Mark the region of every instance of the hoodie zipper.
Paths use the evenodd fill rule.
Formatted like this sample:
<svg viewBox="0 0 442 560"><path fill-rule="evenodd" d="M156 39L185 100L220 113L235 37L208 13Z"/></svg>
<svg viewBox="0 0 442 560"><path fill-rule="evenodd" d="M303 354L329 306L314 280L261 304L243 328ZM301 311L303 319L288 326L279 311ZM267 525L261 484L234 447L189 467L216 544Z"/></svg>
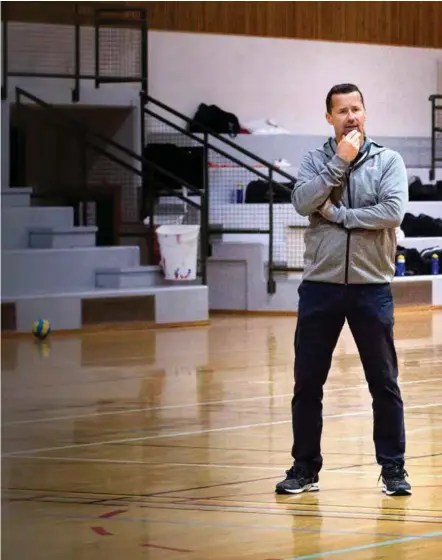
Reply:
<svg viewBox="0 0 442 560"><path fill-rule="evenodd" d="M348 283L349 265L350 241L351 234L350 230L347 230L347 237L346 254L345 277L345 285L349 284ZM351 169L347 172L347 186L348 200L349 208L352 208L352 203L350 183L350 179Z"/></svg>
<svg viewBox="0 0 442 560"><path fill-rule="evenodd" d="M351 187L350 177L352 172L356 169L361 166L375 155L370 155L370 151L371 145L367 149L366 157L363 157L361 160L350 166L347 172L347 184L348 202L348 206L351 210L352 206ZM350 251L351 231L347 229L346 259L345 270L345 284L348 285Z"/></svg>
<svg viewBox="0 0 442 560"><path fill-rule="evenodd" d="M367 149L366 153L366 157L364 157L353 166L355 167L350 167L347 173L347 184L348 200L349 208L352 208L351 188L350 181L350 176L351 172L368 161L377 154L370 154L372 142L370 142ZM348 285L349 265L350 241L351 235L350 230L347 230L346 256L345 265L345 285ZM333 146L330 139L328 145L332 152L336 155L336 151Z"/></svg>

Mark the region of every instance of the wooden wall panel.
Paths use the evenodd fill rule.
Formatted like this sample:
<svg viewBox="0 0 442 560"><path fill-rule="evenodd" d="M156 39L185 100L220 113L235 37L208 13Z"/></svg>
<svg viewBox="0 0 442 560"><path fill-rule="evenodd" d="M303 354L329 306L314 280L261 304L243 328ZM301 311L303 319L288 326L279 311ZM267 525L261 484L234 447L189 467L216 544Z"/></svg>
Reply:
<svg viewBox="0 0 442 560"><path fill-rule="evenodd" d="M155 1L151 2L111 2L112 6L147 7L150 29L190 32L199 32L307 39L442 48L442 2L263 2L220 2ZM6 6L10 19L24 21L39 21L67 23L73 20L73 2L3 2L2 7ZM83 11L89 5L109 5L104 2L81 2Z"/></svg>

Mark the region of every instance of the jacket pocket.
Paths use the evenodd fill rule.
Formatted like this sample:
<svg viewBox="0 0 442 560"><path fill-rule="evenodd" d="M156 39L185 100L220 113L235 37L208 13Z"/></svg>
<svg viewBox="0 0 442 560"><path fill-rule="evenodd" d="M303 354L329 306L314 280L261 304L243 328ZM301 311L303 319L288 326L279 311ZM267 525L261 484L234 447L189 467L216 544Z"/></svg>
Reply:
<svg viewBox="0 0 442 560"><path fill-rule="evenodd" d="M345 258L345 250L347 238L347 234L345 230L324 220L323 223L316 224L315 226L307 229L305 235L305 254L304 258L306 266L313 265L315 266L323 264L330 266L343 265L343 258Z"/></svg>
<svg viewBox="0 0 442 560"><path fill-rule="evenodd" d="M387 278L394 274L394 266L396 247L394 230L388 229L382 230L353 230L351 238L351 253L350 260L352 269L357 278L362 278L368 281L387 281Z"/></svg>

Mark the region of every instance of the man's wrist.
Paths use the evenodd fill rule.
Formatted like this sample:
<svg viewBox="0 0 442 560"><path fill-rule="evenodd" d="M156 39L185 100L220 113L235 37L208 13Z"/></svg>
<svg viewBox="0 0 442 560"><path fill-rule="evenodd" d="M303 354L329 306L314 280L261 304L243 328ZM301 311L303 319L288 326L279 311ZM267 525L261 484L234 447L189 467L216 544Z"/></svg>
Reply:
<svg viewBox="0 0 442 560"><path fill-rule="evenodd" d="M343 206L338 207L332 203L328 200L325 204L320 207L319 210L320 214L327 220L333 223L338 224L343 224L345 220L346 214L347 209Z"/></svg>
<svg viewBox="0 0 442 560"><path fill-rule="evenodd" d="M333 156L332 160L335 165L343 171L347 170L351 163L351 161L349 161L337 153Z"/></svg>
<svg viewBox="0 0 442 560"><path fill-rule="evenodd" d="M347 210L345 206L342 205L339 207L334 206L335 210L335 223L340 224L344 224L346 216Z"/></svg>

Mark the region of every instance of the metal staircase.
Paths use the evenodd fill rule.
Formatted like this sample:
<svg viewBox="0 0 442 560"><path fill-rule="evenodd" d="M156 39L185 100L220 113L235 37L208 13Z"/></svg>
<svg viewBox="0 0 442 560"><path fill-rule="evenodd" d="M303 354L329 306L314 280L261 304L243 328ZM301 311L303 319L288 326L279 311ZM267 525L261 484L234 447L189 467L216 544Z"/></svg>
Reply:
<svg viewBox="0 0 442 560"><path fill-rule="evenodd" d="M196 221L201 225L200 271L204 282L206 277L205 269L212 241L221 235L253 235L268 236L268 292L275 293L274 273L289 270L287 263L275 258L274 251L281 241L274 239L274 200L276 191L284 193L287 200L295 180L292 175L243 148L224 136L204 127L205 133L194 134L188 131L192 119L148 95L147 34L148 16L145 8L103 6L98 8L75 3L71 32L66 34L73 39L69 57L56 58L42 68L26 63L10 48L7 10L3 20L3 53L2 98L6 99L14 91L16 105L22 109L21 116L31 104L43 110L40 116L57 127L64 127L73 131L78 143L80 181L87 185L90 167L86 153L92 151L115 164L115 182L122 182L121 170L127 172L131 178L125 179L130 186L137 186L139 209L137 223L147 216L149 220L147 231L150 259L155 255L155 218L162 212L171 213L179 202L185 205L186 219ZM93 80L96 90L105 84L139 84L140 143L142 154L138 153L71 117L59 107L46 101L24 87L11 88L9 78L27 78L72 80L71 97L73 105L81 102L82 82ZM178 170L160 166L143 150L154 143L170 143L187 152L199 153L202 171L201 182L197 187L183 177ZM212 196L224 181L227 186L224 193L234 191L238 182L244 187L251 181L260 181L265 187L267 200L256 211L258 219L253 219L253 210L246 219L232 214L242 209L228 200L223 203ZM118 41L131 41L131 52L138 53L128 61L122 60L120 54L109 61L109 52L118 52ZM165 178L182 188L167 188ZM92 25L93 35L87 32L85 24ZM152 130L152 123L156 123L157 130ZM219 210L223 205L224 213Z"/></svg>

